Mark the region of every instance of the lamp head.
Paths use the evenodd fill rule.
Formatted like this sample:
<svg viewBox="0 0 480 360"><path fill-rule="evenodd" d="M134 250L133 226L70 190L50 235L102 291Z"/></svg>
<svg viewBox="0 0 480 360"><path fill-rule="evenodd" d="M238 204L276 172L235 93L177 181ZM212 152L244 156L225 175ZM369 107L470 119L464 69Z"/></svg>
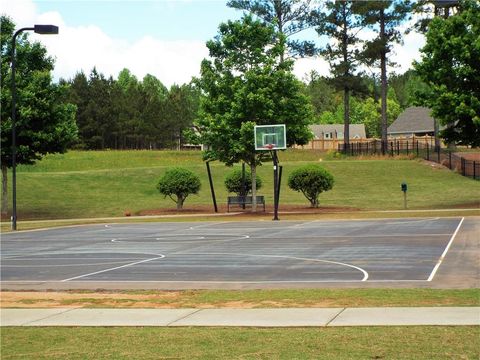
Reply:
<svg viewBox="0 0 480 360"><path fill-rule="evenodd" d="M34 25L34 32L40 34L57 34L59 33L59 29L58 26L52 25Z"/></svg>

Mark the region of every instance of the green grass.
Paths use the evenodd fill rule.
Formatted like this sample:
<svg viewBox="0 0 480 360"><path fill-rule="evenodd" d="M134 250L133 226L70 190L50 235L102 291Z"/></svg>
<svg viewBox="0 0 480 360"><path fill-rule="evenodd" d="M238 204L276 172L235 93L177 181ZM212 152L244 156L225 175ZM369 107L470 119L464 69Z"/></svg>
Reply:
<svg viewBox="0 0 480 360"><path fill-rule="evenodd" d="M201 205L211 206L211 197L205 165L202 161L200 152L188 151L108 151L90 152L73 151L62 155L49 155L33 166L19 166L17 176L17 209L20 220L123 216L125 209L136 215L145 210L163 208L174 209L175 205L169 198L165 199L157 192L156 183L167 168L173 166L184 166L197 173L201 177L202 188L199 194L188 197L184 208L191 209ZM403 195L400 189L401 182L405 181L409 184L408 201L409 209L428 209L469 206L479 207L480 191L480 182L463 177L448 170L432 168L416 160L347 160L324 160L319 162L334 175L336 183L333 190L320 195L321 206L354 208L372 210L394 210L403 209ZM291 171L303 164L320 161L324 153L305 150L291 150L279 155L284 170L281 193L281 204L309 205L302 194L290 190L287 185L287 178ZM211 164L218 204L225 205L227 194L223 184L225 173L231 170L220 163L215 162ZM265 185L258 193L265 195L267 204L273 204L272 190L273 184L271 163L266 163L257 170Z"/></svg>
<svg viewBox="0 0 480 360"><path fill-rule="evenodd" d="M2 359L166 359L376 359L478 359L480 352L480 328L467 326L457 327L436 326L438 327L381 327L256 329L246 328L126 328L122 327L104 328L73 327L61 328L9 327L1 329Z"/></svg>

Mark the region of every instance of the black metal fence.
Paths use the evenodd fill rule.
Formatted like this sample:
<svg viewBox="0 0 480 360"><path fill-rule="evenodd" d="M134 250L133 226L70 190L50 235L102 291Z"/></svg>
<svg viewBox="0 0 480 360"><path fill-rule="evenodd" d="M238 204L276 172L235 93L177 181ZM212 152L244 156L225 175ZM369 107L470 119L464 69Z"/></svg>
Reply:
<svg viewBox="0 0 480 360"><path fill-rule="evenodd" d="M338 145L338 151L352 156L367 155L387 155L391 156L400 155L412 155L417 157L421 157L429 161L433 161L443 165L465 176L480 180L480 161L470 160L458 155L451 150L433 146L423 141L400 139L388 140L388 144L384 144L379 140L373 140L369 142L357 143L352 143L347 146L343 144Z"/></svg>

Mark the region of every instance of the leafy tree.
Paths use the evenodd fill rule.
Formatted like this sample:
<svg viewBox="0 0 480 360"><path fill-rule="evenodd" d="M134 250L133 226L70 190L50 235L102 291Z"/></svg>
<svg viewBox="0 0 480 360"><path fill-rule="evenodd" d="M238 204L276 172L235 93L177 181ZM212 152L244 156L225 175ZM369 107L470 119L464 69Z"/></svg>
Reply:
<svg viewBox="0 0 480 360"><path fill-rule="evenodd" d="M252 189L251 185L252 179L251 171L245 171L245 184L243 184L243 177L242 170L238 169L235 169L225 177L224 183L227 191L231 193L235 193L240 196L245 189L245 194L248 194ZM256 189L260 189L262 186L262 181L261 179L257 174L256 179Z"/></svg>
<svg viewBox="0 0 480 360"><path fill-rule="evenodd" d="M219 160L229 165L243 161L251 167L252 179L253 211L256 211L256 167L265 159L266 153L254 151L254 125L271 124L286 124L288 146L307 143L311 136L308 126L313 116L307 97L301 91L301 85L291 72L293 64L290 60L280 61L280 56L284 50L284 41L278 42L274 28L255 20L250 16L246 16L241 20L220 24L218 37L207 43L211 59L202 61L199 85L204 94L200 106L200 115L196 124L200 134L200 142L209 146L203 157L207 160Z"/></svg>
<svg viewBox="0 0 480 360"><path fill-rule="evenodd" d="M310 98L315 113L316 121L317 123L319 118L326 111L334 112L338 105L340 96L331 85L329 79L320 75L313 70L309 75L304 91Z"/></svg>
<svg viewBox="0 0 480 360"><path fill-rule="evenodd" d="M292 190L300 192L310 201L311 207L319 207L319 200L318 198L321 193L332 189L334 182L333 176L325 169L317 165L306 165L293 171L288 178L288 185Z"/></svg>
<svg viewBox="0 0 480 360"><path fill-rule="evenodd" d="M358 46L361 40L357 37L358 32L364 27L355 14L355 10L357 2L353 1L342 0L340 1L328 1L325 6L325 12L317 11L313 13L314 21L318 34L327 36L332 40L321 52L324 57L329 61L331 71L335 87L343 92L344 115L343 119L344 127L344 144L346 150L349 146L350 106L350 95L352 91L362 90L363 80L356 74L359 56Z"/></svg>
<svg viewBox="0 0 480 360"><path fill-rule="evenodd" d="M416 22L414 26L416 31L424 34L428 32L429 25L434 16L440 16L446 18L458 12L459 1L455 0L417 0L413 6L413 12L421 15L420 19Z"/></svg>
<svg viewBox="0 0 480 360"><path fill-rule="evenodd" d="M480 146L480 69L479 65L480 53L480 6L478 2L466 0L459 3L459 12L445 19L438 17L432 20L426 38L426 44L422 50L422 61L414 65L419 75L430 87L430 91L424 91L422 94L423 104L432 109L432 116L447 127L439 134L449 143L454 143L476 147Z"/></svg>
<svg viewBox="0 0 480 360"><path fill-rule="evenodd" d="M417 99L417 92L421 91L423 92L428 91L428 85L420 79L418 75L413 69L409 69L403 74L398 75L394 75L390 77L389 82L391 87L395 92L396 97L400 106L402 110L406 108L414 105L418 102Z"/></svg>
<svg viewBox="0 0 480 360"><path fill-rule="evenodd" d="M181 210L186 199L191 194L198 194L201 187L201 183L199 177L194 173L187 169L177 167L167 170L165 173L160 179L157 185L159 192L166 197L169 196L177 205L177 209Z"/></svg>
<svg viewBox="0 0 480 360"><path fill-rule="evenodd" d="M310 56L315 54L316 50L314 43L310 41L294 39L292 37L302 31L311 27L309 20L310 6L313 0L228 0L227 6L248 12L260 18L264 23L275 27L279 35L279 41L283 36L288 39L286 44L289 52L292 56ZM284 60L284 53L280 53L282 63Z"/></svg>
<svg viewBox="0 0 480 360"><path fill-rule="evenodd" d="M183 132L192 127L193 123L197 116L199 105L200 91L194 84L185 84L181 86L175 85L171 87L166 100L164 108L164 114L166 121L167 130L170 134L170 140L176 144L180 149L184 142Z"/></svg>
<svg viewBox="0 0 480 360"><path fill-rule="evenodd" d="M386 1L382 0L371 0L373 1L358 2L359 6L356 8L356 12L362 16L362 20L364 24L370 26L373 30L377 32L377 37L365 43L363 55L366 62L372 64L378 61L380 62L381 78L381 128L382 150L388 151L387 130L388 125L387 114L387 96L388 92L387 75L387 56L394 42L400 43L402 40L402 34L398 29L399 25L408 19L412 6L409 0L390 0Z"/></svg>
<svg viewBox="0 0 480 360"><path fill-rule="evenodd" d="M53 59L47 56L46 49L38 42L31 43L28 39L28 33L17 37L16 56L16 87L17 91L16 120L16 145L17 149L16 162L20 164L32 164L48 153L64 153L77 136L77 127L75 123L75 106L65 102L66 86L53 84L50 73L53 68ZM11 76L11 71L10 67L12 51L11 45L15 27L14 23L7 16L0 16L1 28L0 34L1 44L1 145L2 195L2 214L7 215L7 169L12 163L11 140L12 120L11 116L12 112Z"/></svg>

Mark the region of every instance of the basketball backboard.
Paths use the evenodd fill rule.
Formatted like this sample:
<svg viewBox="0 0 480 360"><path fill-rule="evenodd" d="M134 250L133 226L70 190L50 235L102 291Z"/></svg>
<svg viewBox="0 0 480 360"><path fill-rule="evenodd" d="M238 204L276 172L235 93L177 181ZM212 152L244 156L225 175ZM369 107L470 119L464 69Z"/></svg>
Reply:
<svg viewBox="0 0 480 360"><path fill-rule="evenodd" d="M259 125L255 126L254 130L255 142L255 150L273 150L286 149L286 129L285 124L279 124L275 125Z"/></svg>

